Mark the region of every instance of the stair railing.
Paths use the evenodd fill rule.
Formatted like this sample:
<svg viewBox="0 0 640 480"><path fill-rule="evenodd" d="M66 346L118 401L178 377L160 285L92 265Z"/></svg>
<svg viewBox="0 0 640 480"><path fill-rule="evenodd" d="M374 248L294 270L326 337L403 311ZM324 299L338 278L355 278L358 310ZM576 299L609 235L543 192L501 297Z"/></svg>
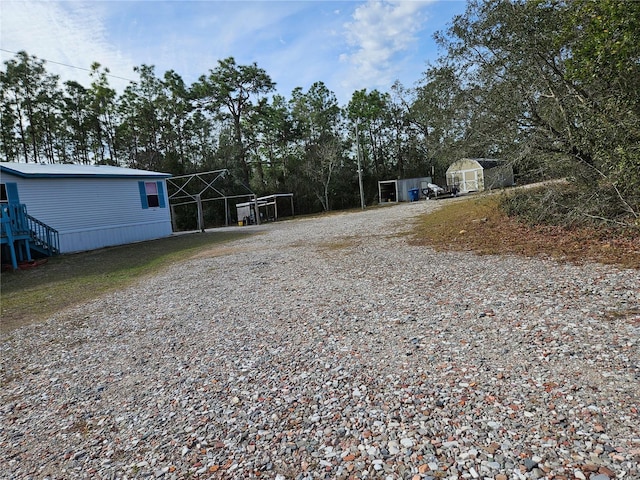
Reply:
<svg viewBox="0 0 640 480"><path fill-rule="evenodd" d="M59 232L55 229L49 226L28 214L25 215L28 222L32 238L32 242L44 249L48 250L50 255L56 255L60 253L59 240Z"/></svg>

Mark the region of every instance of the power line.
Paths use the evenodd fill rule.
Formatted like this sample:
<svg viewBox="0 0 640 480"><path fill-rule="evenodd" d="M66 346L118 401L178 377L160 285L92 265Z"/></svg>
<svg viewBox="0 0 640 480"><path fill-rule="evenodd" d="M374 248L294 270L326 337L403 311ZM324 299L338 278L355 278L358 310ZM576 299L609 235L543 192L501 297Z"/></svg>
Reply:
<svg viewBox="0 0 640 480"><path fill-rule="evenodd" d="M45 58L35 57L46 62L75 69L84 71L89 72L93 70L82 67L71 65L64 63L46 59ZM130 81L131 82L135 82L135 80L111 74L112 73L105 73L106 76L122 80ZM0 48L0 52L1 51L12 54L17 55L19 52L12 51Z"/></svg>

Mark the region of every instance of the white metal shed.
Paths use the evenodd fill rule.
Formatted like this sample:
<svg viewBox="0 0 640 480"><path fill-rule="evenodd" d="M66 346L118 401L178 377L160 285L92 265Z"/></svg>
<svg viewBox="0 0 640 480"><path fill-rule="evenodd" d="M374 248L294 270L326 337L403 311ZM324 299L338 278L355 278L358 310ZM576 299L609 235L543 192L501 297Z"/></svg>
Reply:
<svg viewBox="0 0 640 480"><path fill-rule="evenodd" d="M379 181L378 184L379 196L378 194L379 203L394 202L404 202L411 201L409 191L417 188L418 190L420 198L424 196L422 193L429 183L432 183L432 177L418 177L415 178Z"/></svg>
<svg viewBox="0 0 640 480"><path fill-rule="evenodd" d="M493 159L489 159L479 158L475 159L463 158L452 163L447 170L446 175L447 186L451 187L456 186L461 193L487 190L514 185L514 178L512 166L506 162Z"/></svg>

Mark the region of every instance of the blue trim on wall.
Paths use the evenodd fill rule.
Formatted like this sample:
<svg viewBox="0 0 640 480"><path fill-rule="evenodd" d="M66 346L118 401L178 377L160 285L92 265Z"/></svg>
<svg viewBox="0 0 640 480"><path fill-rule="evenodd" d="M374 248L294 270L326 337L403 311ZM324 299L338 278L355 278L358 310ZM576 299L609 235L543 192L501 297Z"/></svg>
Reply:
<svg viewBox="0 0 640 480"><path fill-rule="evenodd" d="M139 181L138 183L142 208L144 209L148 209L149 208L147 196L146 192L145 183L144 181Z"/></svg>
<svg viewBox="0 0 640 480"><path fill-rule="evenodd" d="M166 204L164 190L164 186L162 181L156 181L157 188L158 200L158 208L166 208ZM138 182L141 201L142 208L146 209L150 208L148 203L148 199L145 185L146 181L140 181Z"/></svg>
<svg viewBox="0 0 640 480"><path fill-rule="evenodd" d="M136 174L92 173L73 173L69 174L61 173L26 173L4 166L0 166L0 170L1 172L17 176L23 178L129 178L133 179L140 178L150 178L154 180L158 178L168 178L173 175L170 174L155 172L150 172L147 174Z"/></svg>
<svg viewBox="0 0 640 480"><path fill-rule="evenodd" d="M17 183L13 182L6 182L5 185L7 195L7 199L9 204L18 204L20 203L18 191Z"/></svg>
<svg viewBox="0 0 640 480"><path fill-rule="evenodd" d="M159 202L159 207L162 208L166 208L165 198L164 191L163 182L161 181L157 181L157 187Z"/></svg>
<svg viewBox="0 0 640 480"><path fill-rule="evenodd" d="M132 179L145 178L149 178L149 175L117 175L101 174L91 175L69 174L26 174L19 172L12 171L7 169L5 173L14 175L23 178L128 178ZM151 180L158 178L168 178L172 175L166 175L157 175L151 178Z"/></svg>

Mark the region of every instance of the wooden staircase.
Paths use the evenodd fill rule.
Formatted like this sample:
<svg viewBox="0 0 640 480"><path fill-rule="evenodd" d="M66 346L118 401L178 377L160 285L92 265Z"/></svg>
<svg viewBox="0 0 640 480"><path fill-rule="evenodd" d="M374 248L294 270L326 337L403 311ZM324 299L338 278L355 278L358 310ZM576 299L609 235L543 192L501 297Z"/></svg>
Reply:
<svg viewBox="0 0 640 480"><path fill-rule="evenodd" d="M59 244L59 236L58 231L38 220L30 215L26 214L26 218L28 223L31 236L30 246L32 251L35 251L45 256L53 256L60 253Z"/></svg>
<svg viewBox="0 0 640 480"><path fill-rule="evenodd" d="M52 256L60 253L58 231L29 215L25 204L1 204L1 215L0 244L3 254L8 251L11 261L13 270L18 270L18 262L32 262L33 256Z"/></svg>

